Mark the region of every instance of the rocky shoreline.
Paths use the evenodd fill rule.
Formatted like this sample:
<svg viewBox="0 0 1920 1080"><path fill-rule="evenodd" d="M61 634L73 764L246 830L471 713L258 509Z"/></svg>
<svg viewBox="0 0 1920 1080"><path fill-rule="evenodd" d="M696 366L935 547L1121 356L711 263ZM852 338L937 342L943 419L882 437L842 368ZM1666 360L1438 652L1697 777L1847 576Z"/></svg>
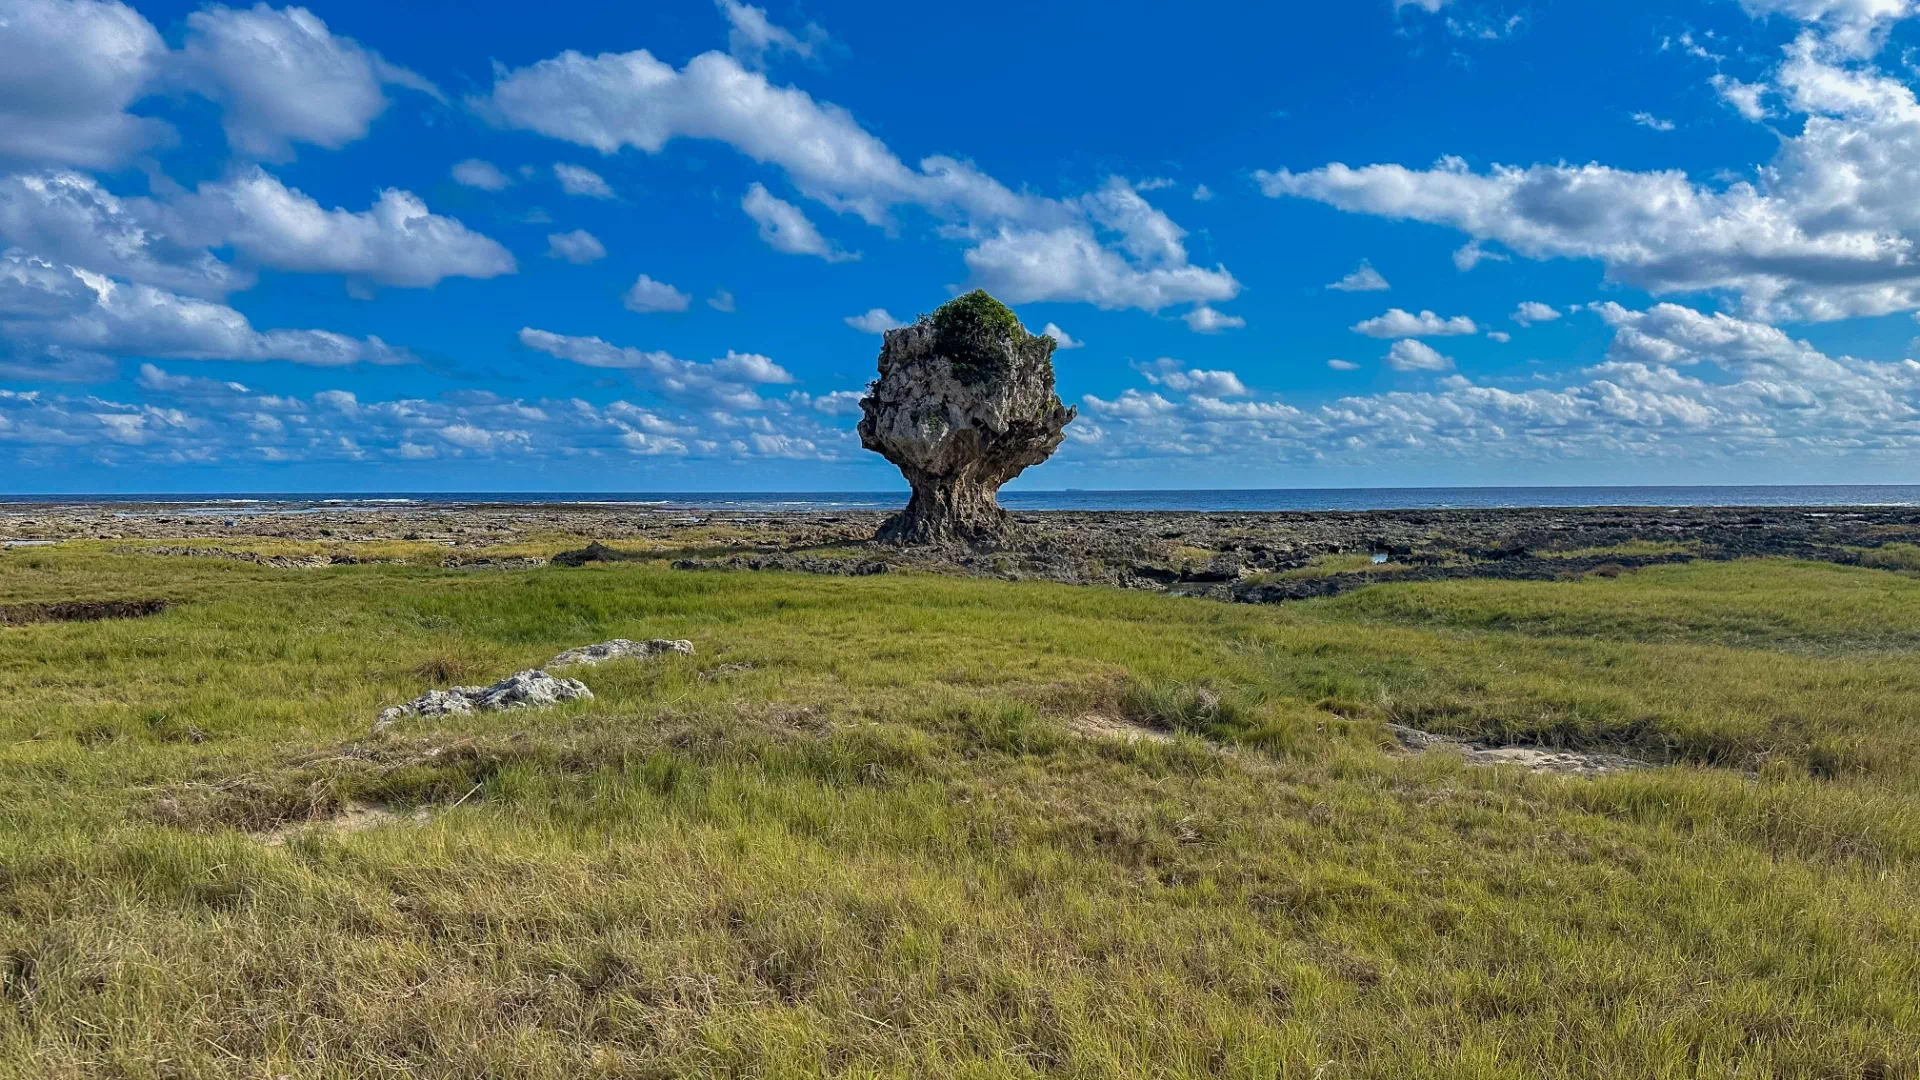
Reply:
<svg viewBox="0 0 1920 1080"><path fill-rule="evenodd" d="M843 575L920 571L1161 590L1246 602L1268 602L1331 595L1376 582L1479 578L1542 580L1621 572L1688 559L1787 558L1920 569L1920 507L1491 509L1354 512L1055 512L1015 514L1011 539L993 549L887 546L870 540L887 515L877 512L700 512L660 507L484 504L302 509L299 513L190 513L173 504L0 504L0 542L121 541L127 548L159 555L233 558L274 567L300 568L373 561L419 561L424 552L441 566L506 569L632 559L693 571L788 571ZM9 558L42 549L36 545L8 551Z"/></svg>

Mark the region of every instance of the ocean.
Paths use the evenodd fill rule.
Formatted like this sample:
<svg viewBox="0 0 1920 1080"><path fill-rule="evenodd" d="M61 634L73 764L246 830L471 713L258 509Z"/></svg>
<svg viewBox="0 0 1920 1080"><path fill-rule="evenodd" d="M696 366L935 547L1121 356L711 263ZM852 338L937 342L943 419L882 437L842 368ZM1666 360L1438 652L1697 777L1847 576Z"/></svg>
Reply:
<svg viewBox="0 0 1920 1080"><path fill-rule="evenodd" d="M1408 510L1553 507L1920 506L1920 485L1782 485L1764 486L1515 487L1165 490L1002 490L1001 505L1016 511L1171 511L1208 512ZM765 512L881 511L904 506L906 491L877 492L566 492L260 493L0 495L0 505L110 504L167 506L169 512L228 514L310 512L325 510L492 504L606 505L668 510Z"/></svg>

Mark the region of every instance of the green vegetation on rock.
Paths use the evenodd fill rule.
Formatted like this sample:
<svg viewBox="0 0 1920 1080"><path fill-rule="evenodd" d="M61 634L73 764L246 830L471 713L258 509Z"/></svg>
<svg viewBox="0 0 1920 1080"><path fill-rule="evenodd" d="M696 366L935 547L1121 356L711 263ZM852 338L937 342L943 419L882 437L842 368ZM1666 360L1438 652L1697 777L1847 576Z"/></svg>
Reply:
<svg viewBox="0 0 1920 1080"><path fill-rule="evenodd" d="M1024 329L1011 310L983 290L976 289L942 305L931 315L937 350L951 359L956 376L961 382L972 385L987 381L1008 368L1007 348L1026 349L1036 339Z"/></svg>

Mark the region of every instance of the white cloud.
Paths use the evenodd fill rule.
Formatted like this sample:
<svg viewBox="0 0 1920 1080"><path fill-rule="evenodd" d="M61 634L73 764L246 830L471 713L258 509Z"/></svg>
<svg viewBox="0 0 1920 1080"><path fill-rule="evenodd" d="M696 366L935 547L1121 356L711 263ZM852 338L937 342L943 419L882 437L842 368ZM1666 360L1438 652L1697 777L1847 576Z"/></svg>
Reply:
<svg viewBox="0 0 1920 1080"><path fill-rule="evenodd" d="M197 296L218 297L253 284L251 276L215 258L204 246L179 242L158 226L146 200L123 200L109 193L94 178L75 172L57 171L0 176L0 248L12 245L53 261L86 267L108 275Z"/></svg>
<svg viewBox="0 0 1920 1080"><path fill-rule="evenodd" d="M1795 21L1820 24L1827 41L1846 53L1858 56L1870 55L1884 45L1885 33L1893 22L1911 16L1916 10L1914 0L1739 0L1749 16L1759 18L1779 14Z"/></svg>
<svg viewBox="0 0 1920 1080"><path fill-rule="evenodd" d="M671 397L700 401L737 409L760 409L766 404L753 389L756 385L793 383L792 375L763 355L731 353L707 364L681 360L666 352L614 346L597 337L569 337L527 327L520 332L519 339L525 346L583 366L629 371L650 381L659 391Z"/></svg>
<svg viewBox="0 0 1920 1080"><path fill-rule="evenodd" d="M382 87L392 84L440 98L437 88L417 74L389 63L350 39L333 35L323 21L301 6L275 10L262 3L244 10L213 6L189 14L179 70L195 89L224 106L222 121L230 144L239 154L283 160L297 141L335 150L366 135L373 121L389 104Z"/></svg>
<svg viewBox="0 0 1920 1080"><path fill-rule="evenodd" d="M1450 4L1453 0L1393 0L1393 7L1396 11L1405 7L1415 7L1430 13L1436 13Z"/></svg>
<svg viewBox="0 0 1920 1080"><path fill-rule="evenodd" d="M719 289L705 301L708 306L717 311L730 313L736 310L736 302L732 293L724 289Z"/></svg>
<svg viewBox="0 0 1920 1080"><path fill-rule="evenodd" d="M164 122L130 115L126 109L144 95L164 61L167 47L149 21L125 4L107 0L3 0L0 9L0 127L0 159L104 169L121 164L132 155L167 139L172 131Z"/></svg>
<svg viewBox="0 0 1920 1080"><path fill-rule="evenodd" d="M1452 260L1457 270L1463 273L1472 271L1482 262L1488 261L1501 262L1511 262L1511 257L1501 253L1486 251L1476 239L1464 245L1452 253Z"/></svg>
<svg viewBox="0 0 1920 1080"><path fill-rule="evenodd" d="M554 175L566 194L601 199L611 199L615 197L614 189L597 173L584 167L565 163L555 163L552 167Z"/></svg>
<svg viewBox="0 0 1920 1080"><path fill-rule="evenodd" d="M45 459L49 450L65 462L87 458L99 464L140 463L170 467L250 461L293 462L431 461L452 458L535 462L545 459L601 460L611 467L635 456L694 456L731 462L776 457L834 461L860 454L856 438L836 417L845 415L841 392L816 399L800 393L750 414L715 408L704 399L691 408L662 410L619 399L601 406L577 398L525 401L482 390L459 391L433 399L364 400L347 391L328 390L303 398L256 393L239 384L178 376L149 363L141 371L142 404L124 404L93 397L0 391L0 459L15 464Z"/></svg>
<svg viewBox="0 0 1920 1080"><path fill-rule="evenodd" d="M796 391L789 395L789 399L799 405L830 416L856 416L861 414L860 402L864 395L861 391L841 390L818 396Z"/></svg>
<svg viewBox="0 0 1920 1080"><path fill-rule="evenodd" d="M1744 82L1717 72L1710 80L1711 84L1723 100L1733 107L1744 118L1753 122L1760 122L1769 118L1771 113L1764 103L1763 98L1768 91L1766 85Z"/></svg>
<svg viewBox="0 0 1920 1080"><path fill-rule="evenodd" d="M1086 217L1047 227L1005 225L965 253L964 259L982 286L1014 303L1083 301L1104 309L1135 308L1154 312L1181 303L1200 305L1234 299L1241 285L1222 266L1211 270L1189 264L1183 241L1186 233L1117 176L1100 189L1071 202ZM1117 247L1104 244L1097 233L1100 228L1118 235Z"/></svg>
<svg viewBox="0 0 1920 1080"><path fill-rule="evenodd" d="M861 315L846 317L843 321L849 326L864 333L879 334L905 325L882 308L874 308Z"/></svg>
<svg viewBox="0 0 1920 1080"><path fill-rule="evenodd" d="M1059 350L1072 350L1084 347L1085 342L1074 339L1063 329L1053 322L1048 322L1041 332L1042 336L1051 337Z"/></svg>
<svg viewBox="0 0 1920 1080"><path fill-rule="evenodd" d="M1014 303L1054 300L1157 311L1177 304L1221 302L1237 296L1239 284L1226 269L1191 266L1180 229L1117 176L1096 191L1062 201L1014 192L970 164L936 154L911 169L845 111L794 88L773 86L761 73L722 53L701 53L679 70L643 50L590 57L571 50L521 69L501 73L491 94L472 103L481 114L500 126L530 130L610 154L628 145L653 154L678 137L724 141L751 159L780 167L800 194L837 212L854 214L873 225L890 226L895 207L920 206L949 224L943 233L973 245L965 257L979 283Z"/></svg>
<svg viewBox="0 0 1920 1080"><path fill-rule="evenodd" d="M1103 433L1086 452L1128 458L1217 456L1222 462L1249 460L1381 465L1393 461L1605 461L1621 463L1741 458L1804 466L1811 459L1897 465L1920 450L1920 362L1879 363L1832 356L1765 324L1665 303L1640 312L1612 303L1594 306L1616 335L1605 362L1556 376L1540 376L1529 390L1514 391L1451 376L1435 380L1436 390L1343 397L1306 410L1263 399L1228 403L1201 395L1174 402L1135 389L1088 411L1102 419Z"/></svg>
<svg viewBox="0 0 1920 1080"><path fill-rule="evenodd" d="M1182 361L1171 358L1160 358L1150 363L1131 365L1153 385L1165 387L1176 392L1201 394L1217 398L1245 396L1249 391L1233 371L1221 370L1187 369Z"/></svg>
<svg viewBox="0 0 1920 1080"><path fill-rule="evenodd" d="M547 253L549 257L558 258L577 265L589 264L605 257L607 253L603 244L587 230L577 229L569 232L548 234L549 247Z"/></svg>
<svg viewBox="0 0 1920 1080"><path fill-rule="evenodd" d="M517 271L513 257L500 244L452 219L432 214L422 200L410 192L388 188L368 211L325 210L313 199L255 166L230 180L200 185L197 192L160 208L160 216L172 234L210 245L229 245L250 261L280 269L312 273L341 273L360 281L400 287L428 287L447 277L489 278Z"/></svg>
<svg viewBox="0 0 1920 1080"><path fill-rule="evenodd" d="M1205 183L1195 185L1191 193L1192 200L1203 202L1212 200L1216 195Z"/></svg>
<svg viewBox="0 0 1920 1080"><path fill-rule="evenodd" d="M1331 359L1327 361L1327 366L1332 370L1345 372L1357 370L1362 366L1354 362L1341 359Z"/></svg>
<svg viewBox="0 0 1920 1080"><path fill-rule="evenodd" d="M335 366L357 363L407 363L413 359L405 350L391 347L376 337L358 339L322 330L256 330L245 316L224 304L190 297L10 251L0 258L0 340L13 348L58 354L65 349L94 354L169 359L257 361L283 360L306 365Z"/></svg>
<svg viewBox="0 0 1920 1080"><path fill-rule="evenodd" d="M1534 324L1555 321L1562 317L1562 313L1552 306L1536 301L1521 302L1510 318L1521 326L1530 326Z"/></svg>
<svg viewBox="0 0 1920 1080"><path fill-rule="evenodd" d="M1675 130L1676 126L1672 121L1660 118L1648 112L1642 111L1632 114L1632 120L1638 125L1660 132L1670 132Z"/></svg>
<svg viewBox="0 0 1920 1080"><path fill-rule="evenodd" d="M1363 260L1356 269L1341 279L1327 286L1330 290L1350 292L1388 291L1391 287L1387 280L1367 261Z"/></svg>
<svg viewBox="0 0 1920 1080"><path fill-rule="evenodd" d="M827 39L825 31L810 22L799 35L772 23L763 8L733 0L716 0L716 4L730 24L729 51L738 61L751 68L763 68L769 56L792 54L804 60L814 60Z"/></svg>
<svg viewBox="0 0 1920 1080"><path fill-rule="evenodd" d="M1308 410L1265 399L1229 402L1202 393L1172 401L1151 392L1129 389L1113 400L1087 399L1087 414L1100 420L1100 437L1076 442L1077 452L1131 459L1213 457L1221 459L1381 465L1396 460L1516 461L1697 460L1703 457L1806 461L1809 457L1902 462L1920 447L1920 362L1876 363L1833 357L1762 324L1665 304L1640 312L1607 303L1595 308L1616 330L1615 346L1604 362L1521 392L1477 384L1454 374L1436 380L1436 390L1342 397ZM1684 373L1672 363L1715 368L1712 378Z"/></svg>
<svg viewBox="0 0 1920 1080"><path fill-rule="evenodd" d="M1447 371L1453 369L1453 361L1420 341L1409 339L1395 342L1390 348L1385 360L1387 366L1397 371Z"/></svg>
<svg viewBox="0 0 1920 1080"><path fill-rule="evenodd" d="M625 295L624 304L627 309L639 313L684 312L690 305L690 296L669 284L652 279L649 275L641 274Z"/></svg>
<svg viewBox="0 0 1920 1080"><path fill-rule="evenodd" d="M1313 199L1354 212L1446 225L1531 258L1588 257L1604 263L1610 280L1659 294L1712 291L1738 296L1749 315L1771 319L1826 320L1920 309L1920 137L1920 103L1907 83L1880 70L1871 60L1892 21L1913 13L1907 0L1756 0L1745 5L1751 14L1777 14L1817 23L1784 46L1781 61L1767 76L1765 95L1804 120L1795 134L1782 134L1776 155L1753 182L1698 184L1680 170L1634 171L1599 164L1496 165L1480 172L1451 157L1424 171L1390 163L1354 168L1338 163L1299 173L1283 170L1255 174L1266 194ZM1717 89L1750 117L1765 115L1759 90L1722 80Z"/></svg>
<svg viewBox="0 0 1920 1080"><path fill-rule="evenodd" d="M1504 331L1497 331L1489 330L1486 335L1489 339L1502 344L1510 343L1512 339L1512 335Z"/></svg>
<svg viewBox="0 0 1920 1080"><path fill-rule="evenodd" d="M1116 399L1108 401L1091 394L1083 395L1082 401L1090 412L1102 417L1117 418L1145 419L1177 412L1180 406L1156 393L1144 393L1131 388L1126 390Z"/></svg>
<svg viewBox="0 0 1920 1080"><path fill-rule="evenodd" d="M454 165L451 170L451 176L456 182L466 186L488 191L500 191L511 185L512 180L491 163L480 159L466 159Z"/></svg>
<svg viewBox="0 0 1920 1080"><path fill-rule="evenodd" d="M777 251L789 254L817 256L829 262L838 262L859 259L858 253L848 253L825 239L814 225L799 208L772 195L762 184L754 182L741 202L742 210L759 225L759 238Z"/></svg>
<svg viewBox="0 0 1920 1080"><path fill-rule="evenodd" d="M1422 310L1417 315L1398 308L1393 308L1380 316L1362 321L1351 328L1354 332L1377 338L1402 338L1440 336L1465 336L1479 333L1479 328L1471 318L1464 316L1443 318L1429 310Z"/></svg>
<svg viewBox="0 0 1920 1080"><path fill-rule="evenodd" d="M1221 313L1207 305L1201 304L1189 310L1183 317L1189 329L1197 333L1209 334L1218 333L1223 330L1243 328L1246 324L1243 318Z"/></svg>

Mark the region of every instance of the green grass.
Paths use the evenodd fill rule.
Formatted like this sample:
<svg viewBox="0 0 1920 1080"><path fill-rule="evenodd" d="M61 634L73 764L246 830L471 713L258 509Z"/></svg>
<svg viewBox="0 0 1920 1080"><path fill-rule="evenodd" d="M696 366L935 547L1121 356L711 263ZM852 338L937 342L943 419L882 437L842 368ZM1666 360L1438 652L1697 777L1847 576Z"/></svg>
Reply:
<svg viewBox="0 0 1920 1080"><path fill-rule="evenodd" d="M1256 608L1114 590L903 575L859 579L669 571L639 564L489 573L399 565L290 570L69 546L0 557L0 603L163 597L179 605L151 620L0 628L0 1077L1394 1077L1914 1077L1920 1069L1920 581L1896 572L1774 561L1663 566L1607 580L1385 584L1327 601ZM579 671L597 700L543 712L413 722L372 737L373 714L442 678L482 681L610 636L693 638L698 657ZM1581 781L1387 753L1389 720L1449 733L1622 749L1671 766ZM256 837L363 803L432 815L349 833L314 826L271 848ZM1134 742L1080 737L1069 724L1087 714L1128 719L1174 736Z"/></svg>

